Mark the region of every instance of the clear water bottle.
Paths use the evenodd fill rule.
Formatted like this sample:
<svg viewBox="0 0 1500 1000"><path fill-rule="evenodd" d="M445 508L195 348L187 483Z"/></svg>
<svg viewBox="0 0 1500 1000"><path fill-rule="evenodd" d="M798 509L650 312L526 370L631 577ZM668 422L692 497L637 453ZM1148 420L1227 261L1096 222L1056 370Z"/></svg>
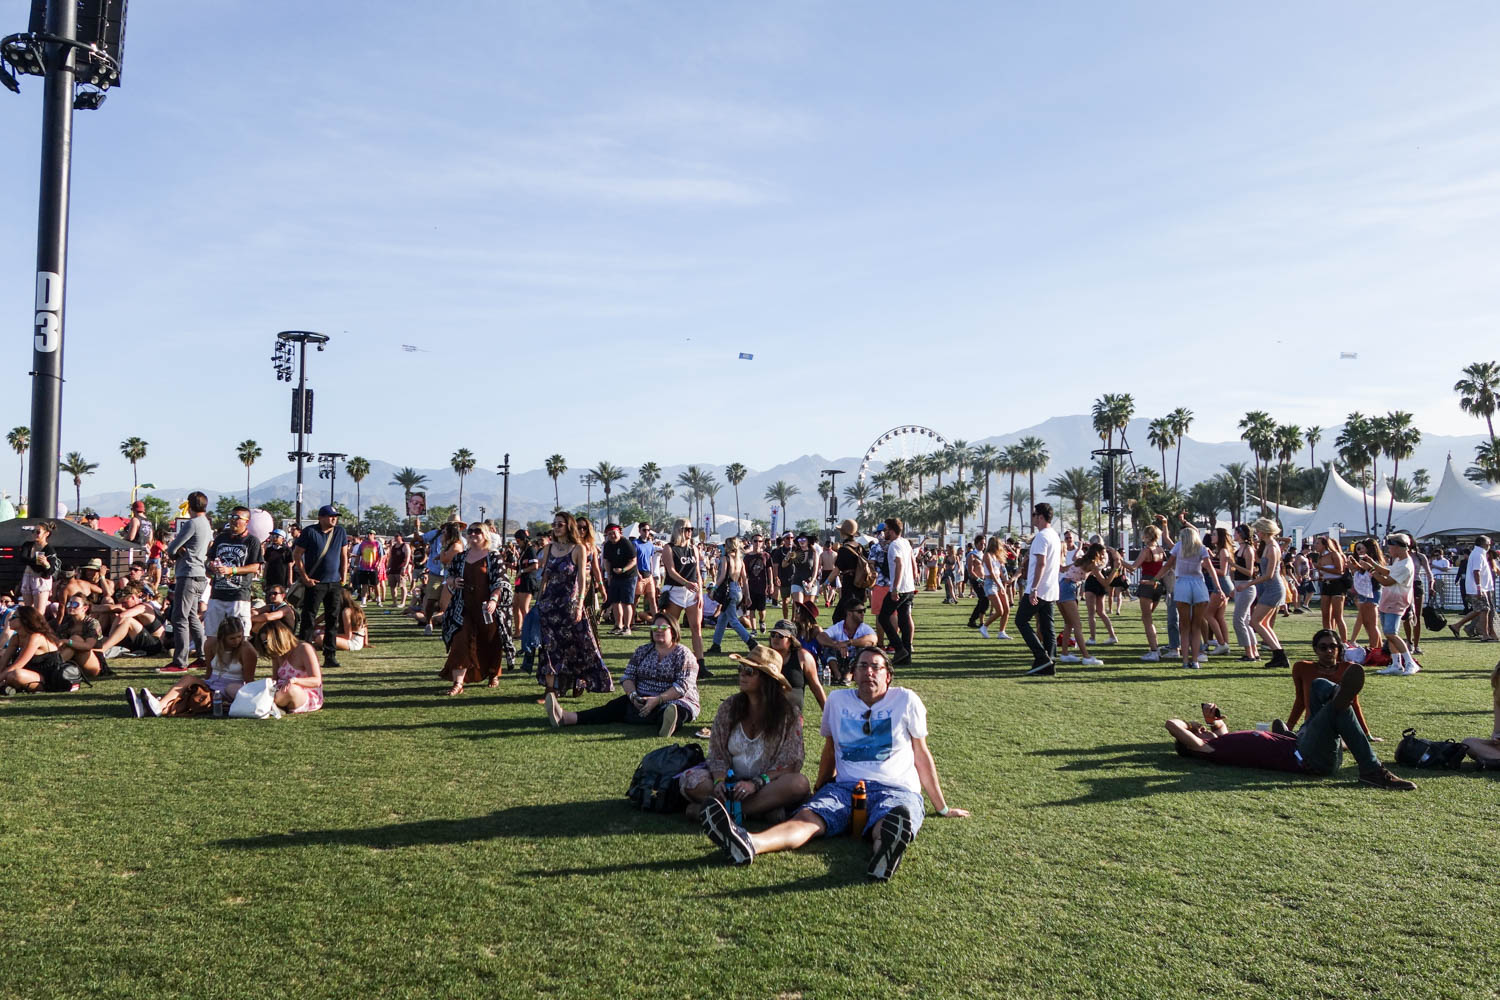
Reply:
<svg viewBox="0 0 1500 1000"><path fill-rule="evenodd" d="M736 779L733 768L729 768L726 773L726 796L729 812L735 824L743 826L744 820L742 803L732 795Z"/></svg>
<svg viewBox="0 0 1500 1000"><path fill-rule="evenodd" d="M227 711L224 701L223 693L216 689L211 692L212 717L224 717Z"/></svg>
<svg viewBox="0 0 1500 1000"><path fill-rule="evenodd" d="M484 625L494 624L494 615L488 605L488 601L481 605L481 619Z"/></svg>

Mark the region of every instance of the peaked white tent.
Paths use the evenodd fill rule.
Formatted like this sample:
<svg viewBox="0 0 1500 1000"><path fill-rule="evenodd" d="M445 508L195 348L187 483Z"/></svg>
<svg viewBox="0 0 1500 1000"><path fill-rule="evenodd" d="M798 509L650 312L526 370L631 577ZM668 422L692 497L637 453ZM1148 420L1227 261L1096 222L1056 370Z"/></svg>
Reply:
<svg viewBox="0 0 1500 1000"><path fill-rule="evenodd" d="M1317 517L1317 511L1313 509L1303 509L1286 504L1282 504L1279 509L1280 514L1279 519L1282 529L1282 534L1287 537L1292 537L1296 529L1301 528L1305 539L1312 536L1308 528ZM1270 505L1270 516L1277 517L1277 509L1274 503Z"/></svg>
<svg viewBox="0 0 1500 1000"><path fill-rule="evenodd" d="M1441 535L1474 535L1500 531L1500 496L1470 481L1457 471L1450 456L1447 462L1442 480L1420 527L1413 533L1418 537Z"/></svg>
<svg viewBox="0 0 1500 1000"><path fill-rule="evenodd" d="M1366 511L1371 506L1371 495L1351 485L1330 467L1324 491L1305 530L1307 536L1327 534L1337 525L1341 534L1364 534L1366 525ZM1371 523L1376 524L1378 533L1384 535L1389 529L1416 533L1426 519L1429 503L1395 502L1391 526L1385 524L1390 497L1389 489L1382 484L1374 494L1374 505L1368 516Z"/></svg>

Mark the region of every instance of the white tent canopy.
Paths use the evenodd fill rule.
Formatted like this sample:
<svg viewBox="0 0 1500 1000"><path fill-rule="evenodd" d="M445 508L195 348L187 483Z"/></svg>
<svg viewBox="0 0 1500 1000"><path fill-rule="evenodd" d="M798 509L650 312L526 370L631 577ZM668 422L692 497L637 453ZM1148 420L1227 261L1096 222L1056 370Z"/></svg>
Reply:
<svg viewBox="0 0 1500 1000"><path fill-rule="evenodd" d="M1427 506L1427 513L1419 529L1413 533L1418 537L1441 535L1473 535L1500 531L1500 497L1471 482L1457 471L1450 456L1447 462L1443 478L1433 499Z"/></svg>
<svg viewBox="0 0 1500 1000"><path fill-rule="evenodd" d="M1426 519L1429 504L1395 501L1391 526L1385 524L1390 495L1388 487L1376 489L1372 511L1371 496L1348 483L1330 466L1325 488L1312 517L1305 526L1306 536L1329 534L1336 527L1341 534L1364 534L1368 520L1382 536L1390 529L1416 533Z"/></svg>
<svg viewBox="0 0 1500 1000"><path fill-rule="evenodd" d="M1296 529L1301 528L1305 539L1311 536L1312 532L1308 530L1317 515L1317 510L1300 508L1282 503L1279 509L1279 520L1282 530L1282 535L1289 538L1293 536ZM1277 516L1278 511L1274 504L1270 507L1273 516Z"/></svg>

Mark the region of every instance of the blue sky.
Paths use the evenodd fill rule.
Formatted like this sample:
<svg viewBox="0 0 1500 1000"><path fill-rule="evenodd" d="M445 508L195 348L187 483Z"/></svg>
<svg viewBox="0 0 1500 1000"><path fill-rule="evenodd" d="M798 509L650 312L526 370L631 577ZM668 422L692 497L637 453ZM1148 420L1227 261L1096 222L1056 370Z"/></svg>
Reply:
<svg viewBox="0 0 1500 1000"><path fill-rule="evenodd" d="M285 469L287 390L270 372L274 331L314 328L335 338L310 369L319 404L312 447L431 467L464 445L490 466L507 450L522 469L559 450L572 465L739 461L762 468L807 452L856 455L884 428L910 420L971 441L1088 408L1099 392L1132 392L1144 416L1191 407L1196 439L1230 439L1247 408L1326 427L1351 410L1411 409L1430 433L1476 433L1449 390L1462 364L1498 355L1500 206L1500 8L1477 4L931 4L452 3L449 25L432 24L430 4L159 0L131 5L123 88L76 122L63 446L102 464L86 492L129 484L117 441L134 433L152 443L142 478L228 489L243 478L232 447L249 436L267 450L256 478ZM10 303L15 362L0 374L0 425L26 423L41 81L28 77L21 97L0 92L1 178L11 199L0 254L0 303ZM0 29L24 28L27 3L2 0Z"/></svg>

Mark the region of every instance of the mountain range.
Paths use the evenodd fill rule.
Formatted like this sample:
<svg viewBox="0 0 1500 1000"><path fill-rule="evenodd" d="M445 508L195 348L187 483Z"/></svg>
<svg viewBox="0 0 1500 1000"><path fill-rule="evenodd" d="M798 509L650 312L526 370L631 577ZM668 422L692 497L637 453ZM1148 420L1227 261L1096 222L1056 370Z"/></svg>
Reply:
<svg viewBox="0 0 1500 1000"><path fill-rule="evenodd" d="M769 502L763 498L767 487L782 479L800 491L788 505L790 520L821 516L817 491L823 469L838 468L847 473L838 480L839 492L855 480L862 458L855 455L830 459L814 452L765 470L751 470L738 490L744 516L769 519ZM1037 475L1038 490L1045 496L1045 483L1066 468L1092 464L1091 451L1101 445L1088 414L1059 416L1011 433L970 441L971 446L992 444L1001 449L1031 435L1045 440L1049 458L1047 469ZM1218 473L1226 462L1251 462L1248 450L1242 441L1205 442L1186 437L1182 441L1181 482L1184 487ZM1425 435L1412 458L1400 464L1402 476L1426 467L1434 485L1440 480L1446 456L1452 454L1460 467L1467 467L1483 434L1460 436ZM510 478L509 517L514 521L546 519L553 508L553 482L542 468L513 472ZM464 510L472 517L482 504L490 517L499 517L502 484L493 467L479 466L465 478ZM384 502L400 511L404 494L390 481L401 466L372 458L370 475L360 484L358 502L361 507ZM425 489L429 506L454 504L458 497L458 475L449 467L417 468L428 479ZM1161 471L1161 453L1146 444L1149 420L1139 417L1130 423L1126 436L1135 462ZM251 505L272 498L295 500L294 469L251 486ZM557 496L571 510L584 505L587 491L579 479L586 468L571 468L557 480ZM128 490L84 495L83 504L107 515L125 511L129 500ZM310 510L327 501L330 484L317 478L317 467L309 464L304 473L305 507ZM193 489L205 489L212 503L222 494L244 496L244 489L213 490L194 485L150 491L175 503ZM356 507L356 486L340 467L333 495L352 509ZM1326 428L1315 453L1319 461L1332 456L1339 427ZM880 471L887 459L902 454L899 439L872 456L870 472ZM735 515L734 490L726 484L717 497L720 518ZM687 463L662 466L662 483L674 483ZM627 477L614 488L617 496L635 480L636 466L624 466ZM992 483L992 503L998 503L1008 484L998 477ZM670 503L674 516L684 513L686 502L680 492ZM1173 479L1176 448L1166 453L1167 480ZM723 481L723 464L699 463ZM1304 466L1310 457L1305 446L1293 460ZM929 451L935 442L923 437L915 451ZM591 493L597 507L603 498L597 485ZM66 481L60 495L71 500Z"/></svg>

